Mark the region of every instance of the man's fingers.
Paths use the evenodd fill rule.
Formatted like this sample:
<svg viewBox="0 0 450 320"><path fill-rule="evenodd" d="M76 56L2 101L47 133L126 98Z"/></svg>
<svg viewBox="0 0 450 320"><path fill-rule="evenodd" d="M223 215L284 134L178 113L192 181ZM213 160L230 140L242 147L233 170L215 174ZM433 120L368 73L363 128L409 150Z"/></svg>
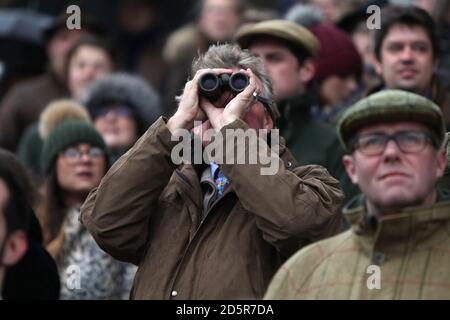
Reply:
<svg viewBox="0 0 450 320"><path fill-rule="evenodd" d="M221 121L222 113L223 115L224 109L223 108L219 108L213 105L208 99L204 97L200 97L200 105L202 109L206 114L207 118L210 120L212 127L217 128L219 125Z"/></svg>
<svg viewBox="0 0 450 320"><path fill-rule="evenodd" d="M205 112L201 109L199 108L195 117L194 121L202 121L202 122L206 120L207 120L207 116Z"/></svg>
<svg viewBox="0 0 450 320"><path fill-rule="evenodd" d="M249 85L243 90L244 96L247 96L253 99L254 98L253 95L254 93L258 94L260 92L257 92L256 79L254 74L250 68L249 67L246 71L246 73L249 77Z"/></svg>
<svg viewBox="0 0 450 320"><path fill-rule="evenodd" d="M220 108L215 107L208 99L202 96L201 98L200 96L200 104L201 108L205 113L208 119L213 120L213 118L217 116L217 115L220 110Z"/></svg>
<svg viewBox="0 0 450 320"><path fill-rule="evenodd" d="M185 104L181 104L181 102L185 102L191 109L196 103L198 93L196 84L191 80L186 83L183 92L180 102L180 106Z"/></svg>
<svg viewBox="0 0 450 320"><path fill-rule="evenodd" d="M207 73L213 73L219 75L225 73L232 73L233 71L232 69L220 68L213 68L215 69L209 68L211 69L202 69L198 70L194 76L193 81L198 80L203 75Z"/></svg>

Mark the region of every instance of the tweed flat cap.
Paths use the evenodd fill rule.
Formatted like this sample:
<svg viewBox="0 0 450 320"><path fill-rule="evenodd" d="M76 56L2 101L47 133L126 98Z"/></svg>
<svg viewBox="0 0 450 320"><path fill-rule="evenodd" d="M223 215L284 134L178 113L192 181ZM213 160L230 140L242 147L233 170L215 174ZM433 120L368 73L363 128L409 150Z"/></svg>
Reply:
<svg viewBox="0 0 450 320"><path fill-rule="evenodd" d="M317 57L319 52L320 46L319 42L315 36L310 31L296 23L285 20L269 20L249 25L245 25L238 30L235 37L236 42L243 48L248 48L251 42L255 37L262 36L269 36L285 40L297 47L304 49L313 57Z"/></svg>
<svg viewBox="0 0 450 320"><path fill-rule="evenodd" d="M413 93L400 90L383 90L383 91L373 94L361 100L346 110L340 119L337 126L338 134L342 144L347 148L349 141L356 132L363 127L370 124L378 123L402 121L411 121L421 123L429 127L439 140L438 142L442 144L445 134L445 123L440 108L431 101L424 97Z"/></svg>

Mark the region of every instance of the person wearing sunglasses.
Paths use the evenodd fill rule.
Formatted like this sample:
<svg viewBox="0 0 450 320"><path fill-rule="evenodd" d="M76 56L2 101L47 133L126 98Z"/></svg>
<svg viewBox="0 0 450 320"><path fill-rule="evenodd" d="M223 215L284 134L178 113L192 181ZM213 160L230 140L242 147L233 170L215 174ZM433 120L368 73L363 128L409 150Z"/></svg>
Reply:
<svg viewBox="0 0 450 320"><path fill-rule="evenodd" d="M431 101L417 94L399 90L385 90L363 99L345 111L338 125L338 131L342 142L349 152L343 159L346 170L354 183L358 184L362 192L345 206L343 211L352 228L344 233L320 242L296 253L274 277L266 295L268 299L450 299L450 235L450 191L436 187L439 179L443 176L447 161L443 144L445 133L445 123L440 108Z"/></svg>
<svg viewBox="0 0 450 320"><path fill-rule="evenodd" d="M95 128L99 131L110 151L110 162L113 163L128 150L136 141L162 113L159 95L153 87L148 84L140 77L130 74L118 72L106 76L96 81L87 89L85 94L82 99L82 103L87 109L93 121Z"/></svg>

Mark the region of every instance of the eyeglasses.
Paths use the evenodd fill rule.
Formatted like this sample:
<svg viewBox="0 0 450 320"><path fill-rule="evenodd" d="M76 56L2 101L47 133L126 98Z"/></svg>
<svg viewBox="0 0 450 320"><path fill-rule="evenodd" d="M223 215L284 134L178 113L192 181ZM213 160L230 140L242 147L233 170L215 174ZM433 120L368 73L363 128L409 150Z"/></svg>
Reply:
<svg viewBox="0 0 450 320"><path fill-rule="evenodd" d="M83 152L76 148L67 148L62 154L63 156L72 161L75 161L79 159L84 155L87 155L89 158L94 159L98 159L104 156L104 154L103 150L97 147L93 147L89 148L86 152Z"/></svg>
<svg viewBox="0 0 450 320"><path fill-rule="evenodd" d="M402 131L393 135L389 135L381 133L374 133L356 136L351 144L353 150L358 150L365 155L370 156L375 156L380 155L384 152L389 141L394 140L398 148L404 153L417 153L422 151L430 141L434 146L436 144L430 135L424 132L412 131Z"/></svg>
<svg viewBox="0 0 450 320"><path fill-rule="evenodd" d="M126 117L130 117L134 116L132 111L129 107L125 106L115 106L111 107L107 106L103 106L101 107L97 107L92 110L92 116L94 119L98 117L102 117L106 116L109 112L113 112L118 116Z"/></svg>

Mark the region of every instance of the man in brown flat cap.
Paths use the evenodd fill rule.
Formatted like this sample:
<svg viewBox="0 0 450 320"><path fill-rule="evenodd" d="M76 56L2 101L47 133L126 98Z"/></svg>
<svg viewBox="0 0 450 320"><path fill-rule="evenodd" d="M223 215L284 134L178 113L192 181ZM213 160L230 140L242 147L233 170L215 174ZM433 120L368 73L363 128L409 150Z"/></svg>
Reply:
<svg viewBox="0 0 450 320"><path fill-rule="evenodd" d="M288 146L301 165L316 164L324 166L335 177L339 180L347 200L360 191L350 181L345 171L341 161L344 151L341 147L333 127L321 121L311 118L311 107L317 102L312 80L315 74L314 59L319 53L320 45L316 37L305 28L293 22L282 20L269 20L240 28L236 36L236 41L243 48L247 48L262 60L266 69L270 76L273 84L274 94L281 116L277 124L280 130L280 134L285 138Z"/></svg>

